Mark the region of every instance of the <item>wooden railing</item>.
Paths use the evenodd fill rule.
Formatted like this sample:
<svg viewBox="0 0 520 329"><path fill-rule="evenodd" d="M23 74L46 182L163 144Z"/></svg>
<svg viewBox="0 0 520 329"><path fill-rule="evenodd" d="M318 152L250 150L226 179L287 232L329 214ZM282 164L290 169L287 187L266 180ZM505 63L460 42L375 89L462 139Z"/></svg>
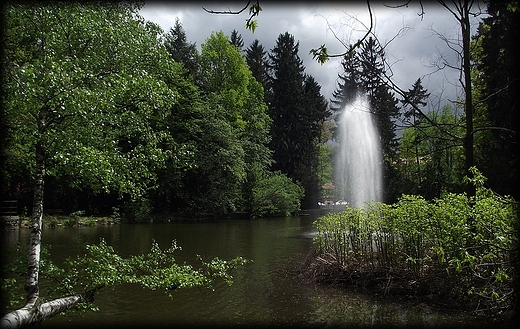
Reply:
<svg viewBox="0 0 520 329"><path fill-rule="evenodd" d="M17 200L2 200L0 203L0 229L14 229L18 228L19 221L18 210L18 205Z"/></svg>
<svg viewBox="0 0 520 329"><path fill-rule="evenodd" d="M18 216L18 207L17 200L7 200L3 201L0 201L0 216Z"/></svg>

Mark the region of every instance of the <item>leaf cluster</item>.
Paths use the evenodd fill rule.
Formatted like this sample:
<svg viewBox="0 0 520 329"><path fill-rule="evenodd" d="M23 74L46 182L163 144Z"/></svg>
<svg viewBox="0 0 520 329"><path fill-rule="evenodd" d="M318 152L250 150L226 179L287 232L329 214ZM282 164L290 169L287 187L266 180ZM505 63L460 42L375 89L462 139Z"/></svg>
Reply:
<svg viewBox="0 0 520 329"><path fill-rule="evenodd" d="M300 201L304 194L304 188L299 184L295 183L289 178L280 172L276 172L270 175L266 175L261 178L253 188L252 205L252 217L287 216L295 214L300 208Z"/></svg>
<svg viewBox="0 0 520 329"><path fill-rule="evenodd" d="M66 259L61 267L50 260L50 252L43 248L40 266L40 278L49 282L46 286L46 296L41 296L47 299L57 298L65 295L70 296L79 295L83 297L80 310L95 309L94 295L99 289L126 284L137 284L146 289L155 290L162 290L172 298L172 292L178 289L198 287L214 290L215 281L222 280L230 286L233 282L232 271L238 267L246 264L251 261L239 257L229 260L223 260L217 257L205 262L199 254L200 267L196 268L187 264L178 264L175 259L175 252L181 249L174 240L169 248L163 249L154 240L149 253L123 258L117 252L102 239L99 244L87 245L85 254ZM13 294L17 276L23 275L26 270L26 257L20 257L8 267L8 272L17 274L13 277L3 279L4 291ZM12 301L17 302L15 297Z"/></svg>

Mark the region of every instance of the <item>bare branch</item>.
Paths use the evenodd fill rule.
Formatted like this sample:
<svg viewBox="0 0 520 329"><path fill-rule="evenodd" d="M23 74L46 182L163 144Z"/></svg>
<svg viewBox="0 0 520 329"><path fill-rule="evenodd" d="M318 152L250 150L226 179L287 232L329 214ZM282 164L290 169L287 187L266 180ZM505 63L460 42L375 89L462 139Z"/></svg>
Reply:
<svg viewBox="0 0 520 329"><path fill-rule="evenodd" d="M367 5L370 18L370 26L367 30L363 37L357 41L354 45L346 47L348 51L338 54L329 54L327 49L324 44L317 49L312 49L308 52L314 57L312 58L317 59L320 64L322 64L331 58L343 57L350 53L351 53L363 43L369 35L374 34L372 33L373 27L373 16L372 11L369 0L367 0ZM333 32L335 38L339 40L335 33ZM344 42L340 41L342 45L346 46ZM361 23L366 29L366 25L361 22Z"/></svg>
<svg viewBox="0 0 520 329"><path fill-rule="evenodd" d="M209 10L204 7L202 7L205 12L212 14L229 14L236 15L240 14L245 11L249 6L249 17L246 21L245 27L253 32L255 31L257 24L256 20L253 20L254 17L258 16L261 10L262 10L259 3L259 0L256 0L255 4L250 5L252 0L248 0L246 5L241 9L237 11L233 11L228 8L228 10L222 11Z"/></svg>
<svg viewBox="0 0 520 329"><path fill-rule="evenodd" d="M387 5L385 4L383 5L389 8L400 8L404 7L408 8L408 6L411 2L411 0L409 0L405 2L405 3L397 5ZM421 21L423 19L425 14L424 9L424 7L422 1L419 1L419 3L421 10L417 15L421 17Z"/></svg>
<svg viewBox="0 0 520 329"><path fill-rule="evenodd" d="M367 0L367 5L369 13L370 19L370 26L364 36L355 43L348 51L343 53L344 54L333 55L329 55L329 57L342 57L351 52L362 44L367 37L372 33L373 25L373 16L369 0Z"/></svg>
<svg viewBox="0 0 520 329"><path fill-rule="evenodd" d="M204 7L201 8L208 13L213 14L231 14L236 15L240 14L246 10L249 7L251 0L248 0L246 5L241 9L237 11L232 11L229 7L227 11L219 11L209 10Z"/></svg>

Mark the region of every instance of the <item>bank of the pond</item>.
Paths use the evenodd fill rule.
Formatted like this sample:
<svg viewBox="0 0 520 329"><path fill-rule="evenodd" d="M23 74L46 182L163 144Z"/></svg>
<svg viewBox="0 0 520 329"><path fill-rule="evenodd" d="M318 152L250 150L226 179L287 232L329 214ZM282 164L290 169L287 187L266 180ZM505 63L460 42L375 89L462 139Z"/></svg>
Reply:
<svg viewBox="0 0 520 329"><path fill-rule="evenodd" d="M121 223L120 219L115 218L106 216L101 216L97 217L93 216L80 216L58 215L44 215L43 218L42 224L44 228L69 227L81 227L85 226L106 225L112 225ZM30 218L26 217L21 217L19 224L20 228L30 228Z"/></svg>
<svg viewBox="0 0 520 329"><path fill-rule="evenodd" d="M203 222L226 219L235 220L235 219L246 220L252 219L249 213L232 213L225 216L205 215L206 216L183 213L161 213L159 214L151 214L144 219L137 221L126 220L117 215L107 216L88 216L72 214L69 215L59 214L54 215L44 214L42 224L44 228L67 227L78 227L100 225L111 225L123 223L135 224L158 223L183 222ZM298 216L310 216L315 217L324 215L330 212L330 209L313 209L311 210L303 210L298 213ZM25 216L21 216L19 220L19 226L22 228L30 228L30 217Z"/></svg>

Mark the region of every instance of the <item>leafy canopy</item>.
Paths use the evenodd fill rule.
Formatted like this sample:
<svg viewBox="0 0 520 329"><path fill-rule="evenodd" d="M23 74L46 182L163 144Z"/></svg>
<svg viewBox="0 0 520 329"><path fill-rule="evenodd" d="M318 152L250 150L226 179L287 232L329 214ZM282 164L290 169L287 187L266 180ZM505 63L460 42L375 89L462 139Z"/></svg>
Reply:
<svg viewBox="0 0 520 329"><path fill-rule="evenodd" d="M34 167L36 145L42 145L48 174L68 179L71 185L80 188L90 187L94 191L114 190L120 193L142 194L154 183L154 168L161 166L169 154L160 147L168 138L162 126L165 110L176 103L176 93L166 83L181 73L181 65L173 62L159 40L162 30L155 24L146 21L136 14L139 5L133 3L121 4L109 3L101 5L91 3L79 4L60 2L48 6L10 5L6 8L5 77L5 108L12 144L8 147L18 158L20 167Z"/></svg>

